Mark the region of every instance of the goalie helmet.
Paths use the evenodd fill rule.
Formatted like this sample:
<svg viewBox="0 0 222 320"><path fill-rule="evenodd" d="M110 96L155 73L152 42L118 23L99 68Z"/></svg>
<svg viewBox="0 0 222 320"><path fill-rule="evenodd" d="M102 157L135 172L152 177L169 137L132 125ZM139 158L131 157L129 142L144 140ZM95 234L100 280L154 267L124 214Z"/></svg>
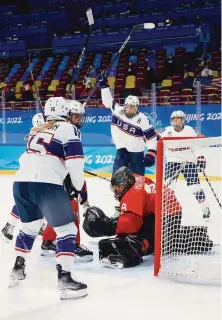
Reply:
<svg viewBox="0 0 222 320"><path fill-rule="evenodd" d="M135 177L132 175L127 167L123 166L124 167L120 167L113 175L111 179L111 189L114 193L116 199L118 200L122 199L121 198L125 193L135 182Z"/></svg>
<svg viewBox="0 0 222 320"><path fill-rule="evenodd" d="M69 110L67 106L67 101L62 97L51 97L46 101L45 108L45 116L47 121L53 120L57 120L64 121L68 118L68 114Z"/></svg>
<svg viewBox="0 0 222 320"><path fill-rule="evenodd" d="M130 95L125 99L124 105L125 111L125 115L129 118L131 118L138 114L138 108L140 103L138 97Z"/></svg>
<svg viewBox="0 0 222 320"><path fill-rule="evenodd" d="M67 106L69 109L69 113L70 123L74 125L78 128L81 128L83 125L85 121L85 109L81 103L75 100L70 100L69 102L68 100Z"/></svg>
<svg viewBox="0 0 222 320"><path fill-rule="evenodd" d="M184 127L185 119L185 115L183 111L179 110L175 111L171 114L170 120L171 118L171 124L174 128L176 130L180 130ZM180 118L180 121L175 120L175 118Z"/></svg>
<svg viewBox="0 0 222 320"><path fill-rule="evenodd" d="M40 127L45 123L43 116L43 115L42 113L38 113L34 115L32 119L32 123L33 127L39 128Z"/></svg>

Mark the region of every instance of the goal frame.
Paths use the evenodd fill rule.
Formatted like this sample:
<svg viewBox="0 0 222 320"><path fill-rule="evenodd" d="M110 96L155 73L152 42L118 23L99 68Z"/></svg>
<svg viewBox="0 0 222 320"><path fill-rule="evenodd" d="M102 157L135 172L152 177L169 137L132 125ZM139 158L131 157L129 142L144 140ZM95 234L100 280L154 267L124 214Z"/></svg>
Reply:
<svg viewBox="0 0 222 320"><path fill-rule="evenodd" d="M154 276L158 276L161 266L161 242L162 238L161 235L162 215L162 211L163 179L162 179L164 172L164 141L171 140L194 140L198 139L209 138L209 137L200 136L198 137L168 137L162 138L158 141L157 145L157 149L156 172L156 191L155 214L155 237L154 260Z"/></svg>

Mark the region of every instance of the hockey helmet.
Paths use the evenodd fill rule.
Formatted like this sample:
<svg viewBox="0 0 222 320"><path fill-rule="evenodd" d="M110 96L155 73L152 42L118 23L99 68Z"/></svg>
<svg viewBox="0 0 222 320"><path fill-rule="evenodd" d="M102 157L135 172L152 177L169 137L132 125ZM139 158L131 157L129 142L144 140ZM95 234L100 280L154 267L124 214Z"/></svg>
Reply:
<svg viewBox="0 0 222 320"><path fill-rule="evenodd" d="M83 125L85 121L85 109L81 103L75 100L69 100L67 104L68 110L69 108L69 113L70 123L74 125L78 128L81 128Z"/></svg>
<svg viewBox="0 0 222 320"><path fill-rule="evenodd" d="M42 113L38 113L34 115L32 119L32 123L33 127L38 128L40 127L45 123L44 118Z"/></svg>
<svg viewBox="0 0 222 320"><path fill-rule="evenodd" d="M67 106L67 100L62 97L51 97L46 101L45 108L45 116L47 121L54 120L56 120L65 121L68 117L69 110Z"/></svg>
<svg viewBox="0 0 222 320"><path fill-rule="evenodd" d="M124 104L125 110L125 115L129 118L131 118L138 114L138 108L140 103L138 98L137 96L129 95L125 100ZM132 110L129 110L129 107L131 107ZM135 108L132 109L132 107L133 107Z"/></svg>
<svg viewBox="0 0 222 320"><path fill-rule="evenodd" d="M171 118L171 124L174 128L176 130L180 130L184 127L185 117L185 113L183 111L179 110L175 111L171 114L170 120ZM179 118L181 119L180 123L176 121L177 122L174 122L173 118Z"/></svg>
<svg viewBox="0 0 222 320"><path fill-rule="evenodd" d="M127 167L123 166L124 167L120 167L113 175L111 179L111 189L114 193L116 199L120 200L121 198L125 193L135 182L135 177L132 175Z"/></svg>

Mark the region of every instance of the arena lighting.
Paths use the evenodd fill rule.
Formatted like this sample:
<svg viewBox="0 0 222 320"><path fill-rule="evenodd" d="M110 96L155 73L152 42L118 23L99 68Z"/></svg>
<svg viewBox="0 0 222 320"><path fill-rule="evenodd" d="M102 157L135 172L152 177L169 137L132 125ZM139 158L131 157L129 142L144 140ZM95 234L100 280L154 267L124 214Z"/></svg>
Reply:
<svg viewBox="0 0 222 320"><path fill-rule="evenodd" d="M155 28L155 24L153 23L144 23L144 29L146 29L150 30Z"/></svg>

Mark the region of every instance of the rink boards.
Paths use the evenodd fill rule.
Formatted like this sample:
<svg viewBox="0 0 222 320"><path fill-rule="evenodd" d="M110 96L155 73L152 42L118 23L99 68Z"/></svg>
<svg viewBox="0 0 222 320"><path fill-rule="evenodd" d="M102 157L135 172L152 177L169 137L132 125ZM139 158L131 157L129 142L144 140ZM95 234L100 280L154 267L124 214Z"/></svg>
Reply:
<svg viewBox="0 0 222 320"><path fill-rule="evenodd" d="M87 171L93 172L106 177L110 177L111 175L116 151L115 147L111 146L106 146L102 147L84 147L85 163L84 169ZM21 154L25 151L26 147L23 145L0 145L0 174L13 174L19 167L19 158ZM222 181L221 165L222 161L221 156L221 147L212 147L204 150L200 150L200 155L204 155L206 159L207 163L206 171L211 182L212 181ZM151 178L155 179L156 167L155 165L149 168L146 168L146 174Z"/></svg>

